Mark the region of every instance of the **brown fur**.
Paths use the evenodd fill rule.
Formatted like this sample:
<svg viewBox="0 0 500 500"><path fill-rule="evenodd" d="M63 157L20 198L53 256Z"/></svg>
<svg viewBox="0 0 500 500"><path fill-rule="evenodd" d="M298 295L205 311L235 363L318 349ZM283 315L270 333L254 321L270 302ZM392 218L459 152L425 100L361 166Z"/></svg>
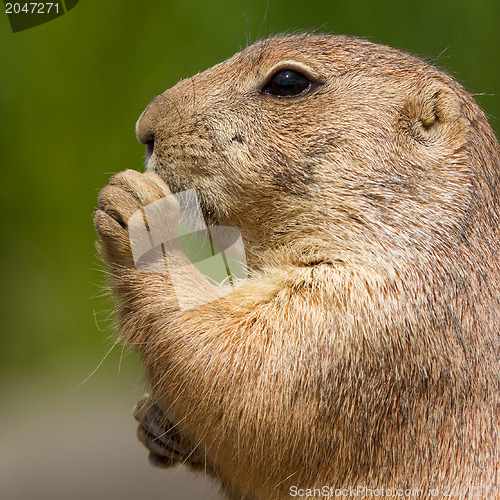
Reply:
<svg viewBox="0 0 500 500"><path fill-rule="evenodd" d="M290 499L290 487L368 487L423 488L422 498L442 498L450 487L499 487L500 361L499 145L482 112L468 93L447 74L398 50L354 38L300 35L262 40L224 62L177 85L152 101L136 124L141 142L155 141L146 174L125 171L101 192L96 224L105 257L113 272L113 288L120 302L120 322L123 340L140 350L158 404L198 453L202 449L208 471L220 478L234 499ZM174 191L194 187L202 200L206 219L238 228L243 233L251 274L247 282L230 294L193 309L178 311L169 277L138 272L130 261L125 224L132 211L169 193L160 178ZM275 67L297 67L322 84L305 96L279 100L258 91ZM496 490L482 491L487 498L498 498Z"/></svg>

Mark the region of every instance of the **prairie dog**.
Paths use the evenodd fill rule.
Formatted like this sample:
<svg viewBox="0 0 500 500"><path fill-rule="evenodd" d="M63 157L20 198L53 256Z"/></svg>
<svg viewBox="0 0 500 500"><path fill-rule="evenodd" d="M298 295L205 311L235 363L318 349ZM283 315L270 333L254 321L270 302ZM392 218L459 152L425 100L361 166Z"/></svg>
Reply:
<svg viewBox="0 0 500 500"><path fill-rule="evenodd" d="M153 390L136 408L140 436L159 465L183 460L218 476L229 499L285 499L318 488L417 489L421 498L469 498L478 492L497 499L499 466L500 364L499 145L485 117L471 96L446 73L401 51L356 38L302 34L261 40L223 63L183 81L152 100L136 124L137 138L148 148L146 173L127 171L115 175L100 194L95 220L103 257L111 268L113 290L118 300L121 338L140 352ZM140 271L133 264L127 224L132 214L168 195L188 189L196 190L207 224L235 227L242 233L250 275L246 282L225 296L193 274L192 294L206 294L212 301L181 310L169 275ZM370 498L369 490L361 490L357 498Z"/></svg>

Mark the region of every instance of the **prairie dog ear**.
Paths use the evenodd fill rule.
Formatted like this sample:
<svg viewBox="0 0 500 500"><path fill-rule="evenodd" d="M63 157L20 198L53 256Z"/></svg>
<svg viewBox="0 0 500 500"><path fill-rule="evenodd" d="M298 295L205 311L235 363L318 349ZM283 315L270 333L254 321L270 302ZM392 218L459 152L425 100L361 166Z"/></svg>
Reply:
<svg viewBox="0 0 500 500"><path fill-rule="evenodd" d="M405 134L415 141L426 146L439 145L446 145L456 148L462 146L466 141L466 121L463 115L460 98L450 89L440 83L434 82L424 87L416 90L414 94L405 102L401 111L401 117L400 124Z"/></svg>

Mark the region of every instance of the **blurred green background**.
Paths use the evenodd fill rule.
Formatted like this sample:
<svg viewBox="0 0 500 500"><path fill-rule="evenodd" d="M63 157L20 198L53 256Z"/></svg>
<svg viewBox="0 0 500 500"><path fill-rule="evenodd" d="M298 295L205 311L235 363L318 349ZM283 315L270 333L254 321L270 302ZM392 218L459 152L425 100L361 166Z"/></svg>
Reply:
<svg viewBox="0 0 500 500"><path fill-rule="evenodd" d="M210 2L195 0L154 2L81 0L74 9L54 21L13 35L5 12L0 15L0 98L1 218L0 260L2 281L0 345L0 482L10 494L4 498L81 498L74 493L80 487L82 498L215 498L216 492L203 477L198 483L181 471L154 471L147 466L146 453L135 440L131 407L143 390L142 371L135 357L116 348L106 357L113 338L111 303L100 296L104 280L94 246L95 237L92 221L98 190L106 184L110 174L127 168L142 169L144 148L135 141L134 123L149 101L175 82L219 62L258 38L283 31L312 30L361 36L426 57L447 70L474 93L498 133L500 110L500 70L498 59L500 44L500 2L492 0L478 2L427 0L416 2L353 0L270 0L267 8L265 1L218 0Z"/></svg>

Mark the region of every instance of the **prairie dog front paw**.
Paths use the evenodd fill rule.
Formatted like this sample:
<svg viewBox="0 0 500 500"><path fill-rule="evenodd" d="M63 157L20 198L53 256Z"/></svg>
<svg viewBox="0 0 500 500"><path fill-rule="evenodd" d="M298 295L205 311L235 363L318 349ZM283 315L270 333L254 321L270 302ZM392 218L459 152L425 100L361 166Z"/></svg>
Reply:
<svg viewBox="0 0 500 500"><path fill-rule="evenodd" d="M101 252L108 265L133 266L141 249L150 244L151 235L146 234L146 242L138 230L137 241L131 240L132 232L130 226L133 222L136 227L145 227L148 232L158 228L158 224L148 226L145 211L156 212L156 219L162 218L161 229L163 233L163 238L167 238L170 230L171 238L175 237L176 226L179 212L178 204L168 187L158 175L153 173L142 173L132 170L126 170L113 176L110 180L109 184L100 191L98 199L98 208L94 217L94 225L101 241ZM163 203L159 214L159 210L154 208L154 203L168 196L168 204ZM153 208L147 209L148 205Z"/></svg>
<svg viewBox="0 0 500 500"><path fill-rule="evenodd" d="M163 468L167 468L180 462L187 462L191 465L196 466L204 463L204 456L200 451L194 447L183 437L176 424L164 416L155 399L150 394L145 394L138 402L134 408L133 413L135 418L139 424L137 432L138 438L149 451L149 460L152 465Z"/></svg>

